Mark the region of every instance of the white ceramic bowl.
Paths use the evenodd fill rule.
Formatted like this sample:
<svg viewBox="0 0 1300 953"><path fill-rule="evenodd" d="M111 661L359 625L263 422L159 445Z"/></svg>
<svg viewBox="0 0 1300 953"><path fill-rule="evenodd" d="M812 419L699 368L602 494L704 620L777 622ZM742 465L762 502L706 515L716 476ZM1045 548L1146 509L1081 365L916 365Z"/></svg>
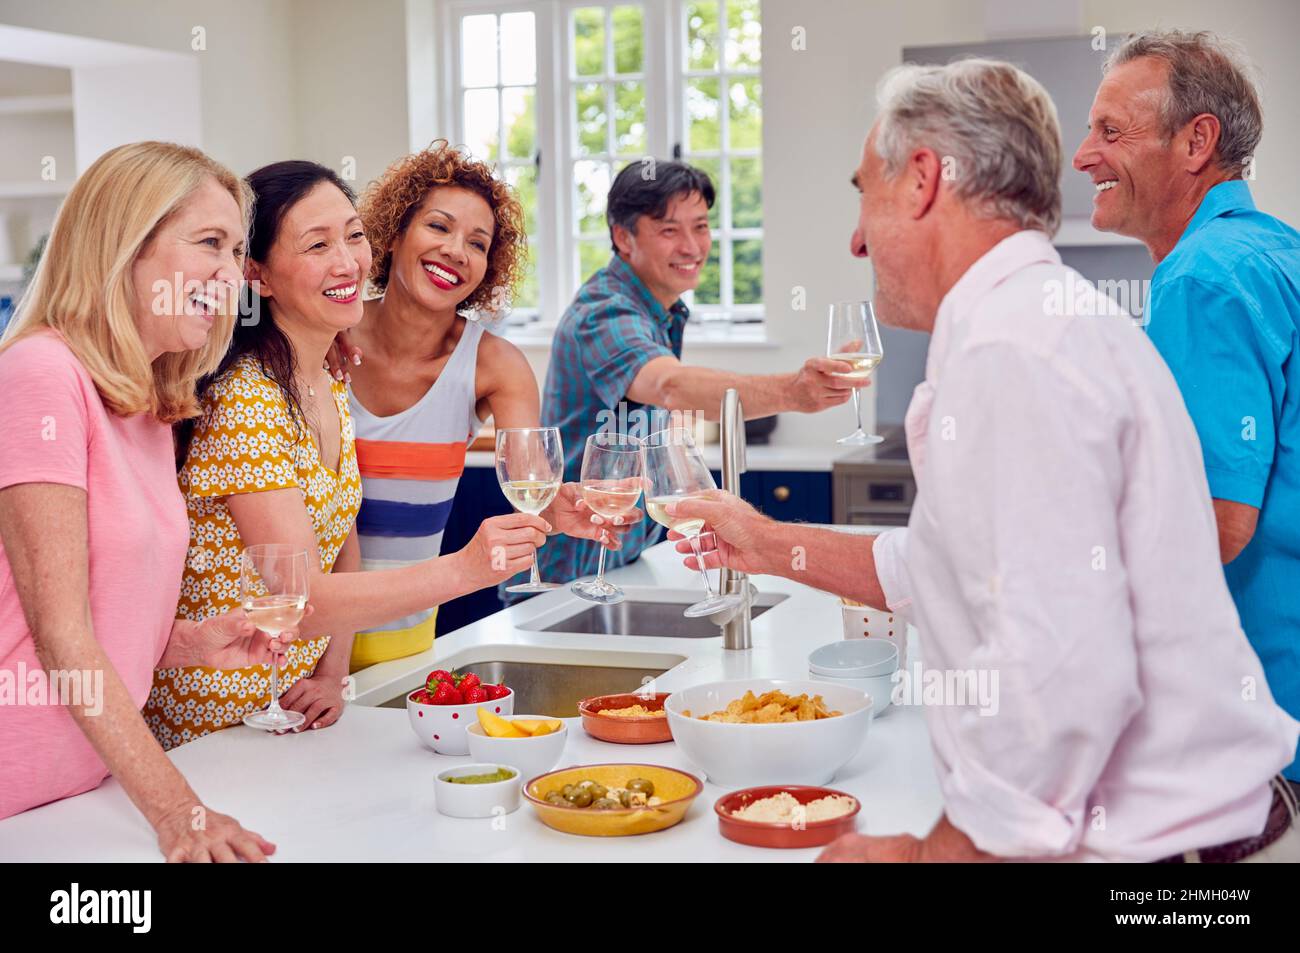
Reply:
<svg viewBox="0 0 1300 953"><path fill-rule="evenodd" d="M822 785L832 781L837 771L855 756L866 737L873 715L872 702L862 691L828 682L749 679L708 683L673 692L665 703L674 739L688 759L714 783L732 788L786 784ZM790 695L822 695L829 708L843 712L836 717L807 722L768 724L733 724L704 721L699 716L723 709L751 689L756 695L778 689ZM691 717L681 714L689 709Z"/></svg>
<svg viewBox="0 0 1300 953"><path fill-rule="evenodd" d="M899 648L892 640L879 638L861 638L830 643L815 650L808 656L810 679L848 687L864 692L872 699L874 717L881 717L889 711L894 683L894 674L899 666Z"/></svg>
<svg viewBox="0 0 1300 953"><path fill-rule="evenodd" d="M466 728L469 752L474 761L499 763L519 769L523 777L531 778L550 771L559 763L568 739L568 725L563 720L559 730L548 734L522 738L495 738L487 735L477 720ZM513 718L544 720L558 720L539 715L520 715Z"/></svg>
<svg viewBox="0 0 1300 953"><path fill-rule="evenodd" d="M521 803L521 792L524 775L512 766L489 763L472 763L441 771L435 777L435 804L439 813L458 818L483 818L510 813L518 809ZM450 782L446 778L480 774L490 774L502 768L515 772L512 778L497 782L469 784Z"/></svg>
<svg viewBox="0 0 1300 953"><path fill-rule="evenodd" d="M480 705L506 718L513 714L514 690L502 698L475 704L451 705L433 705L416 702L412 698L415 689L405 698L410 726L421 742L439 754L464 756L470 751L466 734L466 726L477 723L477 711Z"/></svg>

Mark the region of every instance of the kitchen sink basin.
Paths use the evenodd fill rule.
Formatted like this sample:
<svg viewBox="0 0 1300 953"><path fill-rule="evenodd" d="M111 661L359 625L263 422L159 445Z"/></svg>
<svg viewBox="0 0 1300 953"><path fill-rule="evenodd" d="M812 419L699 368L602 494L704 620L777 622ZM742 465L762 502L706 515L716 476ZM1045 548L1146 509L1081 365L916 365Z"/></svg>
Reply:
<svg viewBox="0 0 1300 953"><path fill-rule="evenodd" d="M722 634L719 626L708 620L685 618L682 612L704 595L701 591L699 597L688 600L654 601L630 598L616 605L603 605L580 602L565 607L568 612L550 612L531 621L517 624L520 629L532 631L677 638L717 638ZM781 593L761 593L756 596L751 617L757 618L788 596Z"/></svg>
<svg viewBox="0 0 1300 953"><path fill-rule="evenodd" d="M551 717L575 717L579 700L593 696L638 690L685 659L681 656L629 653L627 659L609 658L617 653L579 652L563 653L570 657L592 656L591 663L577 664L571 661L508 660L484 654L482 659L465 657L460 653L436 665L450 670L473 671L485 682L507 684L515 693L514 712L543 715ZM401 692L376 703L376 707L405 708L407 694L421 684L425 672L415 674L409 686L403 684Z"/></svg>

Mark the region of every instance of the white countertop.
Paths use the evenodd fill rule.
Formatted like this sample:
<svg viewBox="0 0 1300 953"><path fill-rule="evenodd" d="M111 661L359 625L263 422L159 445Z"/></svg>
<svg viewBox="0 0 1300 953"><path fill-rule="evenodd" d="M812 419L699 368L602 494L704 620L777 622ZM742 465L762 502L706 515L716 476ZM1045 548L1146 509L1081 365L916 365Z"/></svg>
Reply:
<svg viewBox="0 0 1300 953"><path fill-rule="evenodd" d="M830 443L811 445L751 444L746 447L747 471L814 471L830 473L835 461L860 449ZM466 454L466 467L495 467L494 454L490 451L471 451ZM721 448L719 444L706 444L701 448L706 461L712 469L721 469Z"/></svg>
<svg viewBox="0 0 1300 953"><path fill-rule="evenodd" d="M389 860L591 861L812 860L817 850L771 850L738 845L720 836L712 804L729 790L708 782L683 822L668 830L638 837L585 838L545 828L528 805L496 821L446 818L435 810L433 774L471 759L436 755L415 739L403 710L367 707L412 689L435 667L456 667L490 659L605 664L623 662L665 667L683 658L654 682L660 692L724 678L769 677L807 679L806 657L813 648L843 637L837 598L778 578L756 577L759 592L790 596L752 621L754 647L747 651L724 651L720 639L656 638L535 632L517 626L559 612L574 596L557 589L439 638L431 652L373 667L357 674L357 700L334 727L295 735L273 736L238 725L173 750L171 756L205 802L278 844L276 859L288 861ZM830 784L861 799L860 832L924 834L939 816L941 804L921 708L895 707L872 725L861 751ZM153 833L112 778L94 791L0 821L0 861L160 861ZM633 564L609 573L634 597L666 598L699 589L698 573L685 568L667 543L658 545ZM612 745L588 737L573 717L561 765L635 760L681 768L699 774L672 743L641 746Z"/></svg>

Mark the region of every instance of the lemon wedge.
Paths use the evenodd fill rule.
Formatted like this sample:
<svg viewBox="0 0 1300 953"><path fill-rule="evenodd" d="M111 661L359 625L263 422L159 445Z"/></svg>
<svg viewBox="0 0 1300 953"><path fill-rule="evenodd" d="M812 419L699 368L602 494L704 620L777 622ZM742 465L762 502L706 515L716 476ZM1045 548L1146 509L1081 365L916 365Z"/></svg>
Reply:
<svg viewBox="0 0 1300 953"><path fill-rule="evenodd" d="M524 719L516 719L510 723L513 727L532 736L546 735L561 730L562 721L553 719L538 720Z"/></svg>
<svg viewBox="0 0 1300 953"><path fill-rule="evenodd" d="M479 722L484 731L489 737L500 738L520 738L529 736L531 732L525 732L515 725L485 708L479 707L477 713Z"/></svg>

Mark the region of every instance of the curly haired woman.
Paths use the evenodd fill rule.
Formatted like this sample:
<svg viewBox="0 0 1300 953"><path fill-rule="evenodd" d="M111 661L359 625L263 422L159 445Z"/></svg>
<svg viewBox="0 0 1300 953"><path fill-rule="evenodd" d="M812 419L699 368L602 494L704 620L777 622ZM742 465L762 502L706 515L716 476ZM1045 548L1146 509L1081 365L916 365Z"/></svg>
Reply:
<svg viewBox="0 0 1300 953"><path fill-rule="evenodd" d="M486 330L474 315L499 311L523 274L526 258L524 212L513 191L484 164L441 142L395 162L364 196L360 211L372 252L371 285L384 295L366 302L362 321L349 335L366 359L350 368L351 404L364 495L357 522L363 570L402 566L437 556L469 444L490 415L498 428L540 426L540 398L536 377L521 350ZM433 643L436 606L355 637L352 669L426 650ZM624 528L609 526L584 507L576 484L566 484L543 517L555 532L598 540L617 549Z"/></svg>

